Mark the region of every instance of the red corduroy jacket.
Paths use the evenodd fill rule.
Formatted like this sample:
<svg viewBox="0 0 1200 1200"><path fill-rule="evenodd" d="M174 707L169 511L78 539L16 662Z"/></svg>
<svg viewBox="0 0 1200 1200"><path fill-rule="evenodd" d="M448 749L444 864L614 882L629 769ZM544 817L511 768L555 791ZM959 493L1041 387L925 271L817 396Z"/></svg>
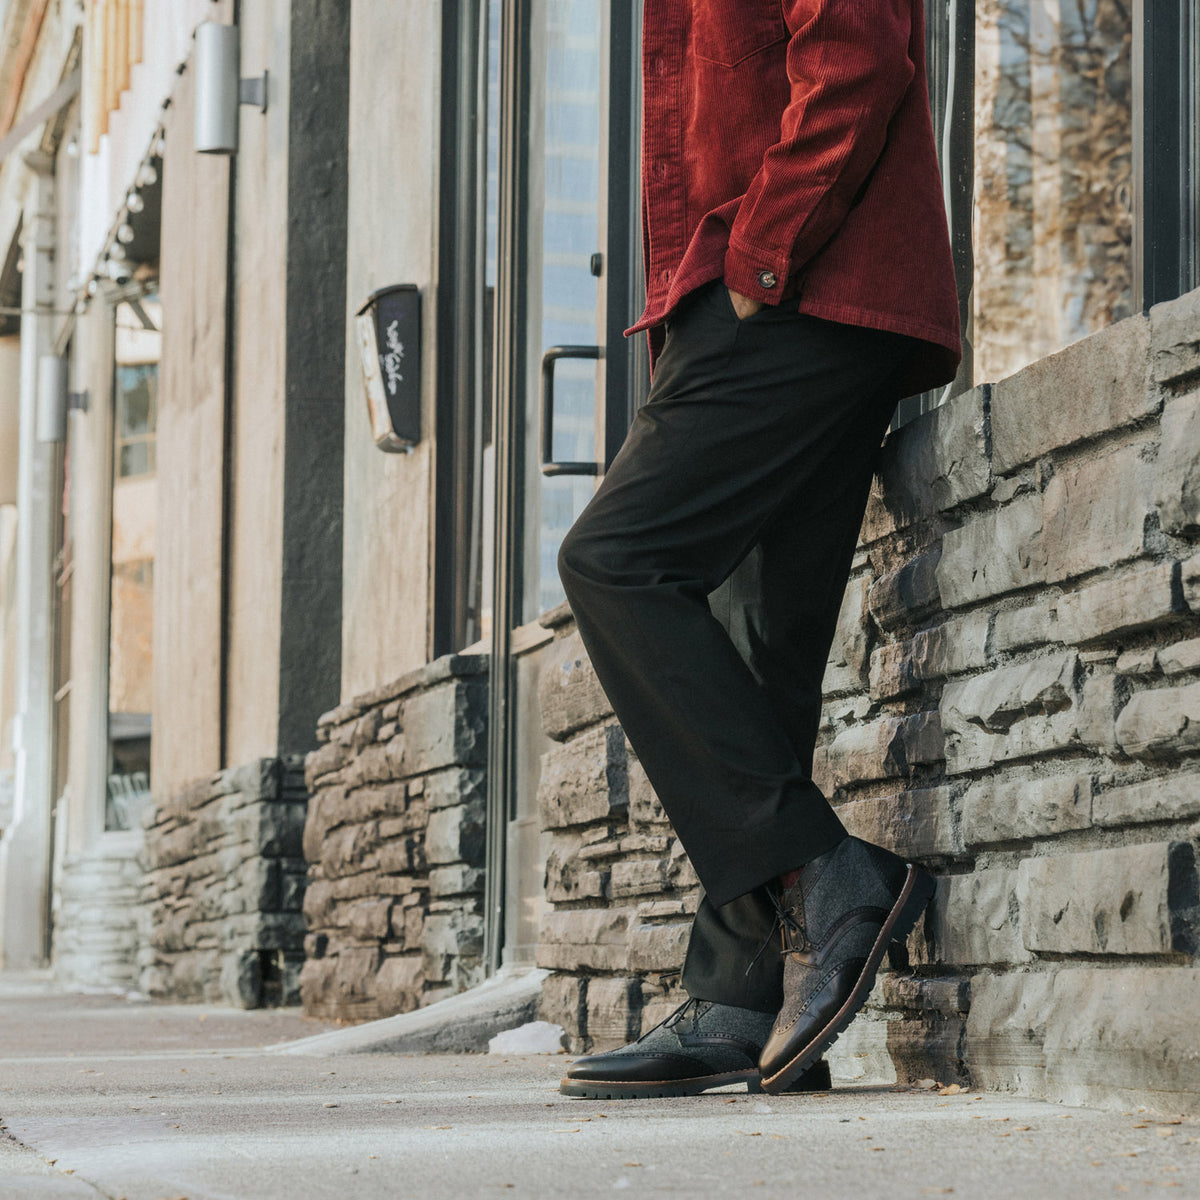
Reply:
<svg viewBox="0 0 1200 1200"><path fill-rule="evenodd" d="M960 357L958 303L930 114L924 59L923 0L644 0L642 170L647 306L629 333L649 329L652 357L662 348L662 323L687 294L713 279L766 304L787 303L820 318L904 333L928 343L905 387L912 393L952 380Z"/></svg>

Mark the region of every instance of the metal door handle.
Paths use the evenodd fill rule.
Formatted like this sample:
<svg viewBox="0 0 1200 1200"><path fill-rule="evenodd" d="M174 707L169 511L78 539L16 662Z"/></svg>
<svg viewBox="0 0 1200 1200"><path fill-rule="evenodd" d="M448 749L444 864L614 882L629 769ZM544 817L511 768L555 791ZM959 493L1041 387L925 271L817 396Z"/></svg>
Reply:
<svg viewBox="0 0 1200 1200"><path fill-rule="evenodd" d="M566 345L552 347L545 352L542 359L541 452L541 473L547 476L570 475L598 475L601 465L597 462L554 461L553 456L554 385L555 362L568 358L596 360L603 356L600 346Z"/></svg>

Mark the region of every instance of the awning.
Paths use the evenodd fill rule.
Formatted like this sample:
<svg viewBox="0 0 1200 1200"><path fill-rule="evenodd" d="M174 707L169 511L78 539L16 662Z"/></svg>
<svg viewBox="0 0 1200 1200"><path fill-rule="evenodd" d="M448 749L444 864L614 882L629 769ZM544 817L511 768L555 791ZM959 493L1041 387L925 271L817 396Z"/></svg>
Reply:
<svg viewBox="0 0 1200 1200"><path fill-rule="evenodd" d="M66 76L48 97L19 118L0 140L0 162L19 145L30 132L57 113L79 93L81 84L81 71L77 68Z"/></svg>

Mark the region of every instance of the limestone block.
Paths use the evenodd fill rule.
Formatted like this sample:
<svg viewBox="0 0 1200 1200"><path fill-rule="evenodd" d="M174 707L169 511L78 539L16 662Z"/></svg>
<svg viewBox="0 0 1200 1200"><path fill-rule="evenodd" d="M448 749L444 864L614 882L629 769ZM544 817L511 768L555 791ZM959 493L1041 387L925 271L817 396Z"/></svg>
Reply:
<svg viewBox="0 0 1200 1200"><path fill-rule="evenodd" d="M253 950L244 950L223 956L220 973L220 993L222 1002L234 1008L250 1009L259 1007L262 996L262 984L261 961L259 953Z"/></svg>
<svg viewBox="0 0 1200 1200"><path fill-rule="evenodd" d="M335 898L331 884L323 879L313 879L304 892L303 914L309 926L315 929L324 928L331 924L335 906Z"/></svg>
<svg viewBox="0 0 1200 1200"><path fill-rule="evenodd" d="M916 1019L903 1019L880 1022L886 1031L886 1047L897 1081L910 1084L923 1079L932 1078L941 1082L966 1084L968 1080L963 1064L962 1045L965 1023L963 1017L928 1014Z"/></svg>
<svg viewBox="0 0 1200 1200"><path fill-rule="evenodd" d="M1063 1102L1120 1107L1147 1106L1166 1113L1190 1111L1200 1090L1200 1044L1196 1036L1196 1004L1200 989L1200 968L1175 966L1104 969L1082 967L1060 970L1055 974L1044 1039L1047 1092Z"/></svg>
<svg viewBox="0 0 1200 1200"><path fill-rule="evenodd" d="M322 959L307 961L301 973L301 995L305 1010L315 1015L343 1016L374 1014L374 984L380 961L380 952L377 947L361 948L339 947L337 954Z"/></svg>
<svg viewBox="0 0 1200 1200"><path fill-rule="evenodd" d="M654 827L663 827L669 824L666 814L640 762L630 751L627 743L626 748L629 755L627 765L628 806L630 828L635 829L649 826Z"/></svg>
<svg viewBox="0 0 1200 1200"><path fill-rule="evenodd" d="M538 691L543 728L547 736L561 742L576 731L611 716L611 707L595 673L577 631L572 631L554 642L546 652L539 678Z"/></svg>
<svg viewBox="0 0 1200 1200"><path fill-rule="evenodd" d="M941 555L941 546L936 546L930 550L915 556L898 568L880 576L870 587L868 597L869 610L879 627L887 632L910 628L936 610L940 600L936 571Z"/></svg>
<svg viewBox="0 0 1200 1200"><path fill-rule="evenodd" d="M538 804L543 829L561 828L624 814L628 806L627 767L624 736L619 726L612 724L590 729L544 754L538 790Z"/></svg>
<svg viewBox="0 0 1200 1200"><path fill-rule="evenodd" d="M663 972L682 968L686 952L691 926L689 921L666 923L638 923L631 925L628 935L628 969L636 971Z"/></svg>
<svg viewBox="0 0 1200 1200"><path fill-rule="evenodd" d="M1161 527L1168 533L1190 536L1200 535L1200 391L1169 402L1164 409L1161 426L1161 443L1155 466L1156 483L1155 498Z"/></svg>
<svg viewBox="0 0 1200 1200"><path fill-rule="evenodd" d="M834 1087L867 1086L880 1087L897 1083L899 1078L889 1050L888 1040L890 1027L894 1022L881 1018L879 1014L866 1007L851 1023L826 1054Z"/></svg>
<svg viewBox="0 0 1200 1200"><path fill-rule="evenodd" d="M371 821L363 824L338 828L327 834L322 843L319 860L326 877L331 879L378 868L378 850L380 843L378 821Z"/></svg>
<svg viewBox="0 0 1200 1200"><path fill-rule="evenodd" d="M970 985L968 980L960 978L921 978L907 973L887 972L880 975L880 1007L913 1012L955 1015L968 1013L970 1006Z"/></svg>
<svg viewBox="0 0 1200 1200"><path fill-rule="evenodd" d="M1078 658L1076 653L1050 654L1026 663L1007 665L967 680L946 684L940 706L945 739L947 770L952 774L983 768L1004 760L1040 755L1069 745L1077 738Z"/></svg>
<svg viewBox="0 0 1200 1200"><path fill-rule="evenodd" d="M944 876L939 878L936 892L925 920L926 944L922 947L919 929L909 940L918 947L917 961L937 962L955 966L1028 962L1032 956L1022 943L1018 921L1018 871L1007 868L978 869L969 875Z"/></svg>
<svg viewBox="0 0 1200 1200"><path fill-rule="evenodd" d="M303 856L303 835L306 816L306 805L287 802L263 802L254 805L248 811L253 814L253 824L248 827L252 847L259 853L270 857L293 856ZM235 832L240 832L239 823L235 823Z"/></svg>
<svg viewBox="0 0 1200 1200"><path fill-rule="evenodd" d="M537 951L537 965L556 970L577 970L620 971L626 969L627 951L626 943L627 931L634 912L631 908L575 909L548 912L543 917Z"/></svg>
<svg viewBox="0 0 1200 1200"><path fill-rule="evenodd" d="M592 1039L594 1050L601 1051L619 1046L639 1036L641 1029L641 980L633 977L615 977L611 978L595 978L589 981L586 995L588 1036Z"/></svg>
<svg viewBox="0 0 1200 1200"><path fill-rule="evenodd" d="M1091 676L1084 681L1081 691L1078 715L1079 740L1085 745L1111 755L1120 753L1116 737L1116 717L1128 698L1128 684L1124 678L1115 674Z"/></svg>
<svg viewBox="0 0 1200 1200"><path fill-rule="evenodd" d="M331 775L340 770L349 757L345 747L337 743L329 742L306 756L305 773L306 782L310 791L315 789L318 780Z"/></svg>
<svg viewBox="0 0 1200 1200"><path fill-rule="evenodd" d="M903 777L917 765L932 765L942 760L944 743L939 716L936 712L920 712L904 717L886 717L873 722L853 725L840 732L831 743L818 751L821 758L821 784L831 790L876 780Z"/></svg>
<svg viewBox="0 0 1200 1200"><path fill-rule="evenodd" d="M481 797L467 804L436 810L430 813L424 841L425 860L431 864L443 864L461 861L474 865L482 864L484 852L485 805Z"/></svg>
<svg viewBox="0 0 1200 1200"><path fill-rule="evenodd" d="M951 808L951 789L943 786L904 792L894 795L852 801L838 806L838 814L850 833L865 840L885 845L896 853L909 858L922 859L955 855L961 851L962 844L954 825Z"/></svg>
<svg viewBox="0 0 1200 1200"><path fill-rule="evenodd" d="M542 995L539 1011L540 1019L560 1026L567 1032L571 1052L577 1052L582 1040L587 1034L587 994L589 979L562 972L554 972L547 977L542 986Z"/></svg>
<svg viewBox="0 0 1200 1200"><path fill-rule="evenodd" d="M1044 494L1044 546L1047 566L1046 578L1052 582L1080 575L1101 566L1108 566L1137 557L1145 550L1145 520L1152 510L1153 477L1150 467L1143 459L1141 445L1129 445L1056 473L1047 484Z"/></svg>
<svg viewBox="0 0 1200 1200"><path fill-rule="evenodd" d="M282 764L279 758L258 758L220 772L213 794L227 795L237 793L247 800L272 799L278 797L282 776Z"/></svg>
<svg viewBox="0 0 1200 1200"><path fill-rule="evenodd" d="M974 782L964 797L962 815L962 839L966 846L978 846L1010 841L1035 839L1069 830L1085 828L1091 824L1093 778L1089 775L1070 774L1037 779L996 781L986 778Z"/></svg>
<svg viewBox="0 0 1200 1200"><path fill-rule="evenodd" d="M383 940L388 936L390 928L390 916L392 903L389 897L373 899L363 899L349 906L341 921L341 927L351 937L360 941Z"/></svg>
<svg viewBox="0 0 1200 1200"><path fill-rule="evenodd" d="M345 789L341 787L321 787L314 794L307 808L302 845L304 856L310 863L319 860L320 847L325 834L342 822L342 810L346 796Z"/></svg>
<svg viewBox="0 0 1200 1200"><path fill-rule="evenodd" d="M943 535L943 550L936 574L942 602L948 608L959 607L1043 582L1046 577L1046 559L1042 531L1042 498L1037 495L1022 496L989 513L969 516L964 525Z"/></svg>
<svg viewBox="0 0 1200 1200"><path fill-rule="evenodd" d="M990 389L985 386L959 395L902 426L887 438L863 533L863 542L868 542L981 495L990 488L992 480L987 450L985 409Z"/></svg>
<svg viewBox="0 0 1200 1200"><path fill-rule="evenodd" d="M385 875L402 875L408 872L419 870L425 865L423 845L415 838L390 836L385 839L381 829L381 842L375 853L374 862L378 869Z"/></svg>
<svg viewBox="0 0 1200 1200"><path fill-rule="evenodd" d="M486 687L477 680L455 678L422 691L412 693L406 699L402 713L403 741L403 771L396 774L413 775L458 765L481 766L486 762L487 725L486 712Z"/></svg>
<svg viewBox="0 0 1200 1200"><path fill-rule="evenodd" d="M1074 343L1058 353L1039 360L1010 377L993 385L991 399L992 454L995 471L1006 474L1056 449L1125 425L1155 411L1159 402L1147 383L1147 358L1150 335L1149 321L1137 315Z"/></svg>
<svg viewBox="0 0 1200 1200"><path fill-rule="evenodd" d="M1181 610L1174 596L1173 585L1174 564L1165 563L1113 578L1104 578L1061 596L1057 602L1057 638L1067 644L1079 644L1122 635L1176 619Z"/></svg>
<svg viewBox="0 0 1200 1200"><path fill-rule="evenodd" d="M928 681L987 666L987 642L990 614L984 611L961 617L953 617L935 628L919 632L910 641L888 644L877 648L871 657L870 697L877 701L892 698L916 689Z"/></svg>
<svg viewBox="0 0 1200 1200"><path fill-rule="evenodd" d="M677 840L672 844L669 854L666 872L666 878L670 887L676 891L681 891L699 886L699 879L681 844Z"/></svg>
<svg viewBox="0 0 1200 1200"><path fill-rule="evenodd" d="M424 986L423 961L421 955L406 955L390 956L383 961L375 977L373 988L380 1016L412 1011L420 1006Z"/></svg>
<svg viewBox="0 0 1200 1200"><path fill-rule="evenodd" d="M823 688L826 693L835 693L859 689L865 681L871 641L871 632L867 617L867 606L871 580L866 573L852 576L847 585L841 603L831 650L824 677Z"/></svg>
<svg viewBox="0 0 1200 1200"><path fill-rule="evenodd" d="M1112 826L1189 818L1200 814L1200 774L1188 773L1170 775L1100 792L1093 798L1093 821L1099 826Z"/></svg>
<svg viewBox="0 0 1200 1200"><path fill-rule="evenodd" d="M1190 952L1196 946L1197 882L1194 847L1189 843L1158 843L1088 851L1022 861L1018 870L1022 940L1029 949L1042 952L1137 955L1169 953L1174 950Z"/></svg>
<svg viewBox="0 0 1200 1200"><path fill-rule="evenodd" d="M1118 674L1125 676L1142 677L1153 675L1158 669L1156 654L1154 647L1142 650L1125 651L1120 653L1116 661L1115 668Z"/></svg>
<svg viewBox="0 0 1200 1200"><path fill-rule="evenodd" d="M482 891L485 872L480 868L463 863L431 869L429 873L429 888L431 897L440 897L476 894Z"/></svg>
<svg viewBox="0 0 1200 1200"><path fill-rule="evenodd" d="M483 799L486 794L486 771L480 768L452 767L428 775L419 780L410 782L410 788L423 783L422 792L426 805L430 810L468 803L476 799Z"/></svg>
<svg viewBox="0 0 1200 1200"><path fill-rule="evenodd" d="M972 978L970 1011L967 1017L964 1056L969 1064L972 1085L979 1088L1018 1091L1023 1095L1045 1096L1046 1059L1044 1045L1050 1020L1057 1017L1053 992L1054 972L1021 971L999 974L984 971ZM1071 1020L1075 1013L1060 1014Z"/></svg>
<svg viewBox="0 0 1200 1200"><path fill-rule="evenodd" d="M348 788L355 788L374 783L387 783L401 775L401 768L389 754L388 745L373 744L365 747L349 758L339 777L343 780Z"/></svg>
<svg viewBox="0 0 1200 1200"><path fill-rule="evenodd" d="M454 961L466 957L478 957L483 951L483 921L479 914L458 910L448 912L428 913L425 918L421 942L426 980L443 981L450 977Z"/></svg>
<svg viewBox="0 0 1200 1200"><path fill-rule="evenodd" d="M1157 652L1157 663L1165 675L1172 675L1200 671L1200 638L1193 638L1175 643Z"/></svg>
<svg viewBox="0 0 1200 1200"><path fill-rule="evenodd" d="M1116 738L1121 750L1132 757L1153 759L1200 750L1200 682L1184 686L1150 690L1137 693L1122 710L1116 724Z"/></svg>
<svg viewBox="0 0 1200 1200"><path fill-rule="evenodd" d="M1161 384L1173 385L1185 381L1200 370L1200 288L1178 298L1152 307L1149 314L1151 334L1151 366L1154 380Z"/></svg>
<svg viewBox="0 0 1200 1200"><path fill-rule="evenodd" d="M612 894L614 898L657 893L662 892L666 885L666 861L662 859L635 859L614 861L611 870L611 880Z"/></svg>
<svg viewBox="0 0 1200 1200"><path fill-rule="evenodd" d="M554 903L590 899L604 899L609 871L599 869L595 860L580 858L581 838L560 833L555 835L547 858L545 891L547 899Z"/></svg>
<svg viewBox="0 0 1200 1200"><path fill-rule="evenodd" d="M1048 603L1040 602L1013 609L999 611L994 614L992 625L992 645L995 652L1006 652L1041 645L1056 638L1054 612Z"/></svg>

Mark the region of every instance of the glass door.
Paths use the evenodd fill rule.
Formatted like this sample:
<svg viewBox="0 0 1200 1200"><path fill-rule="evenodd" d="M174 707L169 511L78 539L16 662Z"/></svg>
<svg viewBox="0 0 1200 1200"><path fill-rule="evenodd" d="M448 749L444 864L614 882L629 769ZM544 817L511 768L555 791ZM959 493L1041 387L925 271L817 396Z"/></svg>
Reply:
<svg viewBox="0 0 1200 1200"><path fill-rule="evenodd" d="M545 853L535 805L541 756L552 745L542 732L536 691L544 650L554 636L546 618L564 599L556 567L559 544L590 496L628 427L638 389L629 386L630 353L617 331L632 322L634 257L632 176L635 103L631 94L634 5L618 0L524 0L502 6L494 49L499 64L492 120L498 141L496 250L495 435L496 489L489 781L488 954L491 967L532 963L541 911Z"/></svg>

